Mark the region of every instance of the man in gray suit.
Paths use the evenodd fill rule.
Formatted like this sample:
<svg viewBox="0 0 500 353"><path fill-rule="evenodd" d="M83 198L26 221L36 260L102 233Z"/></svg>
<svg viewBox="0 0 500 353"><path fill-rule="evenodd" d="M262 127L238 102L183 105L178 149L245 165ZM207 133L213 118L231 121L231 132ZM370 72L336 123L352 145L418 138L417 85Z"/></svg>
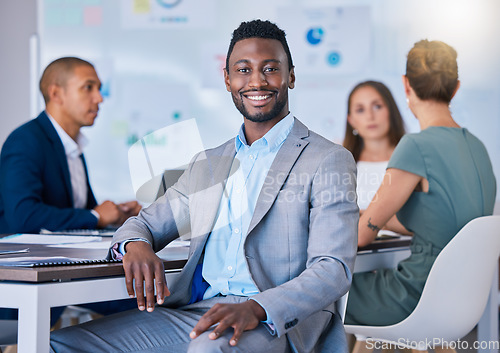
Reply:
<svg viewBox="0 0 500 353"><path fill-rule="evenodd" d="M243 22L235 31L229 47L224 75L227 89L245 121L237 137L222 145L198 154L178 181L165 195L122 226L114 236L111 252L115 257L123 257L127 289L131 296L137 296L138 309L54 332L51 338L51 348L56 352L348 352L340 316L335 311L335 302L349 289L356 250L358 213L355 190L355 164L350 152L309 130L288 111L288 92L295 84L294 68L284 32L268 21ZM155 253L180 236L191 237L188 261L180 275L167 288L163 265Z"/></svg>

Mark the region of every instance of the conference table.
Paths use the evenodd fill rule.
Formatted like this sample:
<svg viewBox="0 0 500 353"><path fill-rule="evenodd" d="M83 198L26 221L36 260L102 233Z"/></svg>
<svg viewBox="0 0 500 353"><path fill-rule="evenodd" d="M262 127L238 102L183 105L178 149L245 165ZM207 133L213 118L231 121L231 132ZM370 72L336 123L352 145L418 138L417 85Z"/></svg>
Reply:
<svg viewBox="0 0 500 353"><path fill-rule="evenodd" d="M50 308L54 307L122 299L129 298L125 285L123 268L121 263L106 263L100 264L53 266L31 268L23 267L12 267L0 266L0 307L19 309L18 318L18 353L49 353L50 323ZM61 247L55 247L50 245L30 244L0 243L0 251L29 248L29 255L34 257L59 256L70 258L103 259L108 252L101 246L97 248L78 248L79 244L65 244ZM185 264L188 253L188 247L168 247L158 253L163 260L168 282L179 272ZM109 244L110 238L101 238L103 245ZM24 257L28 254L19 254L12 257ZM88 244L100 245L93 242Z"/></svg>
<svg viewBox="0 0 500 353"><path fill-rule="evenodd" d="M0 307L19 309L18 332L18 353L49 353L50 325L50 308L55 307L129 298L125 285L123 269L120 263L54 266L34 268L0 266ZM392 267L401 260L409 256L410 237L394 238L379 241L360 250L356 259L355 272L367 271L384 267ZM163 259L167 276L167 281L171 281L181 270L186 261L189 249L182 246L164 248L158 255ZM479 325L478 336L486 340L498 339L498 316L493 324L490 316L498 315L498 294L495 290L495 301L490 301ZM90 259L102 259L107 251L103 249L84 249L68 247L60 248L50 247L51 256L57 251L57 255L71 257L83 257ZM45 256L48 250L46 245L30 245L30 256ZM21 244L0 244L0 250L26 247ZM479 352L497 352L492 350L483 350ZM109 241L103 238L103 242Z"/></svg>

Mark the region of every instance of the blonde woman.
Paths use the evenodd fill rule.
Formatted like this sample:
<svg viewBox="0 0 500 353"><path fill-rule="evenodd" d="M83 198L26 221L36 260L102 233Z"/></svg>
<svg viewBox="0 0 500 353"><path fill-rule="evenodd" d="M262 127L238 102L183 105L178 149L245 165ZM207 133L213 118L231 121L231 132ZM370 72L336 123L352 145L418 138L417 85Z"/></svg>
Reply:
<svg viewBox="0 0 500 353"><path fill-rule="evenodd" d="M375 196L376 200L369 205L359 220L358 245L362 246L370 243L382 227L396 215L403 226L414 234L411 247L411 256L398 264L397 268L354 274L345 320L347 324L389 325L401 321L413 311L419 299L428 274L437 255L461 228L473 218L492 214L496 191L496 183L488 153L480 140L455 122L449 109L450 102L460 86L458 78L457 52L444 42L423 40L416 43L408 54L406 72L402 79L409 107L420 123L421 132L403 136L390 159L384 179Z"/></svg>

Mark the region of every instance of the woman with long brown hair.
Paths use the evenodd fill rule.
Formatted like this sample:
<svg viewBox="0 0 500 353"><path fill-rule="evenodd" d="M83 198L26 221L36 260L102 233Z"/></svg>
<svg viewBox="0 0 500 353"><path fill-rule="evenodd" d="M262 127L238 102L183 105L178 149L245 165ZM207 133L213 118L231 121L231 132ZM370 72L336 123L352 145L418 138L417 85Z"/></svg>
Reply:
<svg viewBox="0 0 500 353"><path fill-rule="evenodd" d="M346 131L343 145L352 153L357 163L358 171L357 185L358 205L361 210L366 209L381 183L389 160L394 149L405 132L403 120L394 98L387 86L380 82L374 81L366 81L358 84L353 88L348 98L348 111L346 123Z"/></svg>

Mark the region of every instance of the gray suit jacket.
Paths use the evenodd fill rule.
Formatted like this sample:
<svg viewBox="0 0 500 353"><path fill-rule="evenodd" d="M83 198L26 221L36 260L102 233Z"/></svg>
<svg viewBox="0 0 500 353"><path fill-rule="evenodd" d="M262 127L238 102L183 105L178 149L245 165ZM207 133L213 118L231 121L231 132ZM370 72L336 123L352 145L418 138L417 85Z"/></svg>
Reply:
<svg viewBox="0 0 500 353"><path fill-rule="evenodd" d="M335 302L349 290L357 247L358 208L356 202L356 168L352 155L345 149L308 130L301 122L295 119L293 128L276 156L260 193L244 247L246 259L252 278L260 292L254 297L265 309L274 324L277 335L286 335L298 352L342 352L345 348L342 344L338 346L332 341L343 336L343 327L337 315L333 315ZM188 261L177 280L169 285L171 295L164 304L173 308L187 304L190 299L195 268L203 259L204 247L215 222L224 187L235 153L235 145L233 139L218 147L198 154L178 181L165 195L135 217L128 220L115 234L112 244L133 238L145 238L157 252L181 235L192 238Z"/></svg>

